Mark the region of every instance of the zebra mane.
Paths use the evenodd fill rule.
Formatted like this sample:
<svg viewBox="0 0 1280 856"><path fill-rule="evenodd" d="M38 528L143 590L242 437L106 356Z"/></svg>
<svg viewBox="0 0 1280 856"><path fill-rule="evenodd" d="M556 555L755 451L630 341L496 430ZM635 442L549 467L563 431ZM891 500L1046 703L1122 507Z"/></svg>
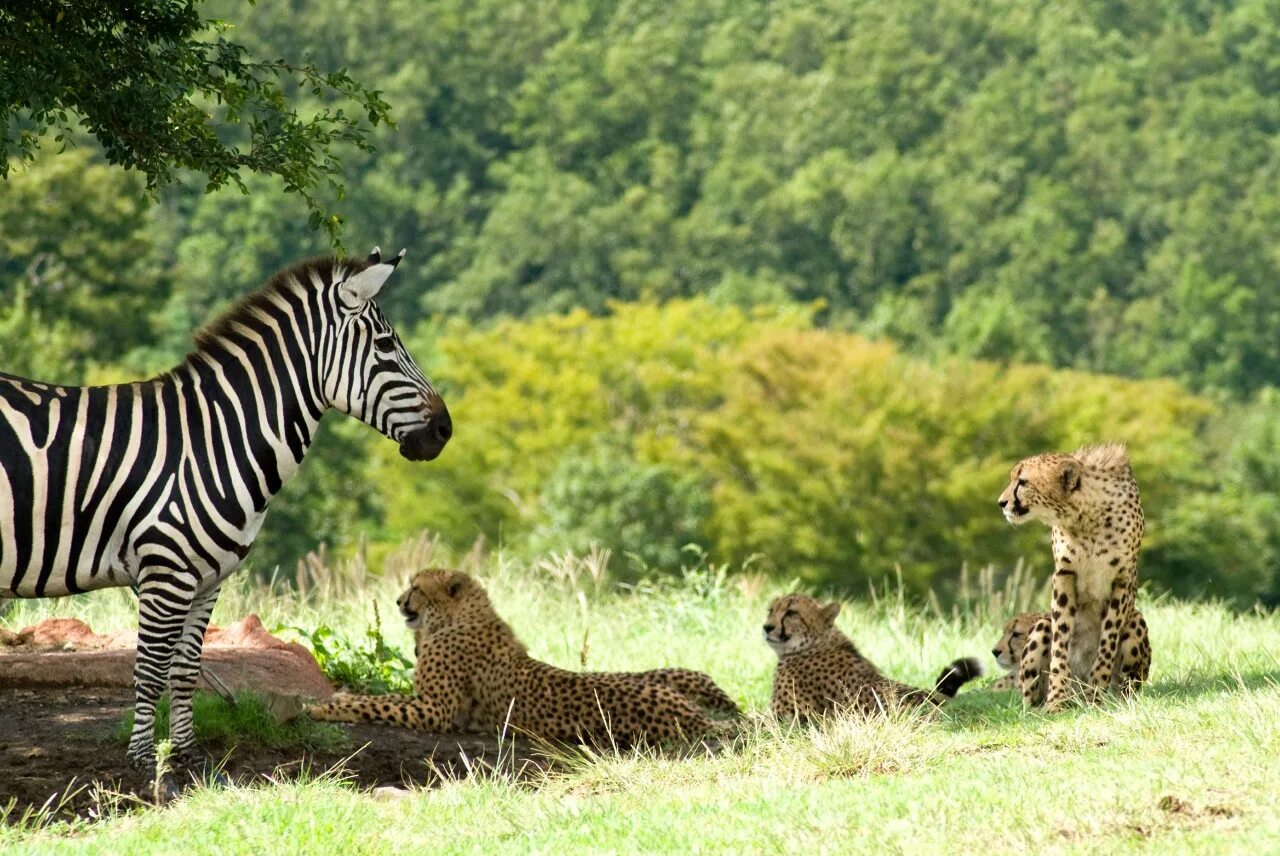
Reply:
<svg viewBox="0 0 1280 856"><path fill-rule="evenodd" d="M237 325L255 316L259 310L271 305L273 296L291 291L300 283L308 283L314 278L328 285L332 280L335 270L342 266L349 275L364 270L369 264L367 260L355 257L340 258L332 255L311 258L294 264L276 273L259 289L243 296L216 318L199 328L192 336L197 349L204 350L214 345L218 340L231 334Z"/></svg>

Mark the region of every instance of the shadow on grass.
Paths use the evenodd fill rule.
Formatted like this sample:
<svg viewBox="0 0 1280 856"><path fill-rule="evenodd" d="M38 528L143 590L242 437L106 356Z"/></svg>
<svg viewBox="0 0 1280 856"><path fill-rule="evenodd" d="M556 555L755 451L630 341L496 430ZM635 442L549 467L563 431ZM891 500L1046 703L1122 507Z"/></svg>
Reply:
<svg viewBox="0 0 1280 856"><path fill-rule="evenodd" d="M961 694L946 706L942 720L945 728L955 731L964 731L979 727L997 727L1023 725L1030 719L1072 717L1089 711L1091 707L1075 705L1059 714L1048 715L1042 709L1026 710L1018 693L1011 691L1001 692L977 688ZM1280 668L1241 673L1193 674L1177 678L1164 678L1150 682L1143 688L1138 700L1188 701L1205 697L1280 688ZM1103 704L1121 702L1114 696Z"/></svg>
<svg viewBox="0 0 1280 856"><path fill-rule="evenodd" d="M1180 679L1163 679L1149 683L1143 690L1143 696L1180 700L1238 692L1280 687L1280 668L1258 672L1209 675L1194 674Z"/></svg>

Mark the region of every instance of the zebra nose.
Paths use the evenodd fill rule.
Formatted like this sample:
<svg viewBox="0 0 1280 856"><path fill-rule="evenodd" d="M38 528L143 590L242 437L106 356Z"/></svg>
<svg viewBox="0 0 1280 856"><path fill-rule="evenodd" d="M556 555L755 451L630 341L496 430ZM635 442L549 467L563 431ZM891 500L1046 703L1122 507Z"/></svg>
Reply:
<svg viewBox="0 0 1280 856"><path fill-rule="evenodd" d="M434 433L435 438L442 444L447 442L452 437L452 424L451 417L446 410L438 417L431 420L432 425L431 429Z"/></svg>

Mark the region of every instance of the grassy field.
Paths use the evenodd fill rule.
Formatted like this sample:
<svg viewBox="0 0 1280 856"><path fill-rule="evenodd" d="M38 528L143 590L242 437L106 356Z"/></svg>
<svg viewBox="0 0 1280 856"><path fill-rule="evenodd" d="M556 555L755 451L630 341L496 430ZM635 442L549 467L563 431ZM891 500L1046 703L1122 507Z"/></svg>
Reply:
<svg viewBox="0 0 1280 856"><path fill-rule="evenodd" d="M1155 658L1152 682L1139 700L1050 716L1024 712L1013 694L966 690L941 716L874 721L842 720L813 729L780 727L764 717L774 660L759 635L766 602L787 582L699 569L676 580L623 590L611 585L597 561L546 561L530 567L492 557L459 560L483 574L495 602L536 656L567 667L633 669L678 664L707 671L751 712L744 738L731 750L676 757L631 751L595 757L529 783L491 772L397 799L380 799L328 776L300 783L195 791L165 808L81 822L0 827L0 847L25 852L169 852L186 842L205 852L504 853L629 852L1070 852L1273 852L1280 847L1280 818L1272 807L1280 785L1280 622L1272 615L1232 613L1220 606L1139 599L1152 631ZM846 606L839 623L887 674L924 685L955 655L988 653L1006 614L1035 597L1026 585L1001 590L979 581L956 609L906 604L895 596L861 599ZM234 582L219 604L215 622L256 610L268 625L333 626L359 636L373 621L376 602L389 639L408 650L409 632L394 623L394 601L406 569L428 560L432 545L424 541L391 560L388 579L370 577L361 566L313 568L305 593ZM130 596L108 591L84 599L19 604L2 619L11 628L50 614L79 615L101 629L132 625Z"/></svg>

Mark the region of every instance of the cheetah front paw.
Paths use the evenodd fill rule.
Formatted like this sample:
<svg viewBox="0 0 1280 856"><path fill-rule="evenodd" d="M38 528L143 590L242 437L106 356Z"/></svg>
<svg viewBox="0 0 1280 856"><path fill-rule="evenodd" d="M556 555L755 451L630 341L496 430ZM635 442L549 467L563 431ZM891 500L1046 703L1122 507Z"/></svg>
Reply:
<svg viewBox="0 0 1280 856"><path fill-rule="evenodd" d="M1071 698L1069 694L1065 693L1055 694L1051 693L1045 703L1045 710L1049 713L1056 713L1065 709L1071 703Z"/></svg>

